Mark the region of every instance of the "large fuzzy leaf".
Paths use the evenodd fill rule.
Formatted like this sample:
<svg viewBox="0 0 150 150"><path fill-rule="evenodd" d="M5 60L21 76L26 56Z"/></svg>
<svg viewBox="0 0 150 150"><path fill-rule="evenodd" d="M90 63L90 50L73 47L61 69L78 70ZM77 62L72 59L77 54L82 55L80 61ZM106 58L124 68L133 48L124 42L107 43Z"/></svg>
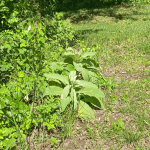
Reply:
<svg viewBox="0 0 150 150"><path fill-rule="evenodd" d="M44 94L43 93L44 96L49 95L61 95L63 91L63 89L57 86L50 86L46 88Z"/></svg>
<svg viewBox="0 0 150 150"><path fill-rule="evenodd" d="M77 93L80 93L85 95L92 96L98 98L104 98L105 96L103 92L99 89L98 89L91 87L86 87L84 88L79 90Z"/></svg>
<svg viewBox="0 0 150 150"><path fill-rule="evenodd" d="M71 82L75 82L76 78L76 71L74 70L75 71L71 71L69 75L69 77Z"/></svg>
<svg viewBox="0 0 150 150"><path fill-rule="evenodd" d="M93 56L97 53L93 52L87 52L81 56L81 58L85 58L89 56Z"/></svg>
<svg viewBox="0 0 150 150"><path fill-rule="evenodd" d="M68 71L72 71L76 69L75 68L72 64L68 64L66 68Z"/></svg>
<svg viewBox="0 0 150 150"><path fill-rule="evenodd" d="M95 84L94 84L90 82L83 80L76 80L76 84L83 87L91 87L99 89L98 88Z"/></svg>
<svg viewBox="0 0 150 150"><path fill-rule="evenodd" d="M83 68L81 63L77 63L73 62L73 64L76 70L80 72L81 72L81 71Z"/></svg>
<svg viewBox="0 0 150 150"><path fill-rule="evenodd" d="M98 80L98 75L93 71L89 71L91 70L86 69L86 72L88 76L88 81L93 82L91 83L97 84Z"/></svg>
<svg viewBox="0 0 150 150"><path fill-rule="evenodd" d="M86 103L82 101L80 101L79 105L78 116L81 118L87 119L87 118L91 119L95 119L95 115L93 111L90 106Z"/></svg>
<svg viewBox="0 0 150 150"><path fill-rule="evenodd" d="M85 95L85 98L83 100L87 102L89 102L94 106L98 108L104 108L102 99L98 98Z"/></svg>
<svg viewBox="0 0 150 150"><path fill-rule="evenodd" d="M71 100L73 101L74 105L74 109L78 108L77 107L77 100L75 88L74 90L72 87L71 91L70 96L71 94Z"/></svg>
<svg viewBox="0 0 150 150"><path fill-rule="evenodd" d="M66 108L67 106L71 101L70 97L65 98L67 99L60 100L60 111L63 112Z"/></svg>
<svg viewBox="0 0 150 150"><path fill-rule="evenodd" d="M83 59L82 63L88 64L89 66L93 66L96 70L97 68L95 67L100 67L99 64L94 60L89 58L87 59Z"/></svg>
<svg viewBox="0 0 150 150"><path fill-rule="evenodd" d="M66 99L69 93L70 89L70 85L67 85L63 90L61 97L61 99Z"/></svg>
<svg viewBox="0 0 150 150"><path fill-rule="evenodd" d="M61 75L53 73L47 73L49 74L45 73L44 76L51 79L56 79L61 81L65 84L69 84L69 80L67 76L63 75Z"/></svg>
<svg viewBox="0 0 150 150"><path fill-rule="evenodd" d="M73 58L72 57L68 57L66 58L65 58L64 62L69 64L73 64Z"/></svg>
<svg viewBox="0 0 150 150"><path fill-rule="evenodd" d="M56 70L63 70L64 69L63 65L65 64L61 62L51 62L50 65L50 67Z"/></svg>
<svg viewBox="0 0 150 150"><path fill-rule="evenodd" d="M83 68L81 71L82 76L85 81L90 81L90 76L87 69Z"/></svg>
<svg viewBox="0 0 150 150"><path fill-rule="evenodd" d="M81 63L79 64L78 64L74 62L73 63L74 65L76 70L79 72L81 72L82 76L84 80L89 81L89 77L88 70L84 68L83 68Z"/></svg>
<svg viewBox="0 0 150 150"><path fill-rule="evenodd" d="M62 75L69 76L69 71L66 71L66 70L62 72Z"/></svg>
<svg viewBox="0 0 150 150"><path fill-rule="evenodd" d="M93 71L91 71L88 69L83 68L81 63L77 64L78 63L73 62L74 65L76 70L79 72L81 72L83 79L87 81L92 81L90 82L96 83L98 79L98 78L97 74Z"/></svg>
<svg viewBox="0 0 150 150"><path fill-rule="evenodd" d="M74 56L74 53L72 52L65 52L64 55L67 56Z"/></svg>
<svg viewBox="0 0 150 150"><path fill-rule="evenodd" d="M71 47L69 47L65 50L70 51L74 52L73 51L73 48Z"/></svg>

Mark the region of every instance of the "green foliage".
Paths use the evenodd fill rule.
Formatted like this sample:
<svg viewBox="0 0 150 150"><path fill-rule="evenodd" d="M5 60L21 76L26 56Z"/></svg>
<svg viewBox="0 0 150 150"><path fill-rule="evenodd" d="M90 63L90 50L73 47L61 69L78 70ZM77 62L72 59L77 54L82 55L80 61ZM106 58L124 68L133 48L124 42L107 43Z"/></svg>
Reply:
<svg viewBox="0 0 150 150"><path fill-rule="evenodd" d="M17 23L21 20L24 20L24 18L28 18L29 16L33 18L34 18L40 13L36 10L39 9L36 7L38 7L36 3L35 2L31 0L32 1L27 0L21 1L23 0L2 0L0 3L0 13L1 11L0 18L1 22L0 23L1 31L5 30L6 29L15 29L17 27Z"/></svg>
<svg viewBox="0 0 150 150"><path fill-rule="evenodd" d="M57 147L58 140L56 138L52 137L51 138L51 146L55 148Z"/></svg>
<svg viewBox="0 0 150 150"><path fill-rule="evenodd" d="M124 127L124 121L123 123L121 116L118 121L118 123L117 123L113 121L111 123L111 128L115 130L122 130Z"/></svg>
<svg viewBox="0 0 150 150"><path fill-rule="evenodd" d="M60 21L59 14L55 16L59 19L57 21L54 17L50 23L52 25L48 26L47 24L45 25L41 22L35 22L32 20L25 21L19 24L17 30L16 28L16 32L10 31L3 31L0 35L1 39L0 54L1 59L0 62L0 70L2 74L2 79L7 73L7 76L11 74L18 73L14 71L17 70L19 71L24 70L25 73L29 73L29 75L32 71L36 72L40 72L43 68L45 62L43 61L46 59L57 59L64 50L64 47L68 46L68 41L74 40L73 39L74 30L71 26L70 29L65 21ZM49 20L44 20L47 21Z"/></svg>
<svg viewBox="0 0 150 150"><path fill-rule="evenodd" d="M51 60L56 60L57 62L60 58L60 55L62 55L65 47L66 49L67 47L72 45L74 42L75 28L68 22L64 20L62 20L63 14L64 13L56 13L53 18L49 16L47 16L42 20L45 22L46 26L46 36L48 37L49 41L49 50L46 50L46 57Z"/></svg>
<svg viewBox="0 0 150 150"><path fill-rule="evenodd" d="M18 18L16 17L18 13L15 9L14 6L14 1L12 0L2 0L0 3L0 13L1 11L0 18L1 21L0 24L1 29L7 26L9 27L13 26L18 22Z"/></svg>
<svg viewBox="0 0 150 150"><path fill-rule="evenodd" d="M60 47L62 51L64 46L59 40L60 36L56 35L62 32L67 32L68 38L73 38L72 32L75 32L70 29L67 31L68 25L59 19L58 23L54 18L52 21L55 24L51 24L50 30L44 22L38 22L31 19L27 19L19 24L18 25L15 31L7 30L1 32L0 37L1 37L0 54L1 59L0 64L0 118L3 118L0 123L1 128L4 129L0 133L1 140L0 147L12 148L16 144L20 146L20 148L24 148L24 142L26 138L30 133L34 127L38 128L42 127L48 130L53 130L57 126L61 127L60 120L57 115L56 111L58 107L58 99L51 97L47 96L43 99L43 93L45 89L49 84L46 80L42 75L44 71L46 73L51 71L46 62L47 57L46 53L53 47L53 52L57 53L57 48ZM48 37L48 34L53 33L53 37ZM58 42L59 46L54 46L56 41ZM51 53L50 57L53 58L54 54L55 53ZM55 30L57 28L62 28L59 31ZM55 16L59 18L59 14ZM67 39L63 40L67 42ZM6 132L9 130L11 132ZM49 43L53 43L52 45Z"/></svg>
<svg viewBox="0 0 150 150"><path fill-rule="evenodd" d="M55 111L58 107L58 99L54 99L53 97L45 97L43 100L42 98L42 94L45 88L48 84L44 77L41 78L40 75L37 79L34 75L27 76L25 73L24 77L17 77L12 80L12 79L5 85L7 86L3 85L0 89L0 116L2 119L0 123L1 128L3 129L0 134L1 136L1 142L0 146L5 147L9 145L11 141L15 141L14 142L10 147L14 145L16 143L22 147L24 145L20 144L25 141L27 135L29 135L32 130L33 126L38 128L43 127L44 127L48 130L53 130L57 125L61 126L60 121L60 120L55 112ZM19 136L20 140L16 141L17 140ZM38 100L42 99L42 102Z"/></svg>
<svg viewBox="0 0 150 150"><path fill-rule="evenodd" d="M41 71L43 67L45 57L44 54L44 50L49 47L45 44L47 39L45 35L45 27L40 23L37 24L38 28L35 26L34 22L29 25L21 23L19 26L20 28L15 31L17 32L10 31L6 31L1 33L0 38L1 36L1 44L2 42L0 49L1 49L0 54L1 59L0 62L1 62L0 71L5 74L12 74L16 73L17 74L16 70L19 71L24 70L25 72L30 74L32 71L37 73ZM22 73L21 77L22 75L23 77L23 71Z"/></svg>
<svg viewBox="0 0 150 150"><path fill-rule="evenodd" d="M83 54L81 49L79 52L72 51L74 50L70 47L67 52L63 54L67 57L63 60L65 61L60 63L56 62L57 63L53 62L50 64L51 68L56 69L53 71L57 73L45 73L44 76L51 81L55 82L56 81L60 83L59 85L54 84L54 86L47 87L44 93L44 97L46 95L61 95L60 106L61 113L62 112L66 109L67 105L71 103L74 110L76 110L78 106L79 108L79 117L94 119L94 114L91 108L85 103L88 102L99 108L103 107L103 103L102 99L104 98L104 94L103 93L98 87L95 83L98 81L97 71L96 67L97 63L92 59L90 57L95 55L95 53L93 52L87 52ZM61 63L61 68L60 66Z"/></svg>
<svg viewBox="0 0 150 150"><path fill-rule="evenodd" d="M95 8L104 6L108 6L121 4L127 2L125 3L129 2L132 2L132 0L81 0L83 1L79 0L56 0L55 2L56 10L62 11L63 10L67 11L70 10L77 10L83 8L87 8L87 9L92 8L96 7Z"/></svg>

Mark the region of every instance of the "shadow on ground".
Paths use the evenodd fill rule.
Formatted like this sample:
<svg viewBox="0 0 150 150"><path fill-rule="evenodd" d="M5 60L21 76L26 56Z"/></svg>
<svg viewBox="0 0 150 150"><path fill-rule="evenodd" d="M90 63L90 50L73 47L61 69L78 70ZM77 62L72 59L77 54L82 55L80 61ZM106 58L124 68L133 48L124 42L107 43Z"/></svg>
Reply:
<svg viewBox="0 0 150 150"><path fill-rule="evenodd" d="M64 13L64 19L68 19L67 18L71 21L70 22L74 23L78 23L82 21L86 21L86 20L88 21L93 20L95 16L99 16L108 17L114 18L116 20L122 20L129 19L135 21L136 21L140 18L135 18L134 15L149 15L149 13L139 12L137 7L135 7L135 9L130 10L130 7L134 8L132 4L125 4L123 5L117 5L109 7L102 7L91 9L82 9L73 11L69 11ZM121 6L122 6L124 10L121 12L117 10L119 10ZM130 12L128 11L129 9L130 11Z"/></svg>

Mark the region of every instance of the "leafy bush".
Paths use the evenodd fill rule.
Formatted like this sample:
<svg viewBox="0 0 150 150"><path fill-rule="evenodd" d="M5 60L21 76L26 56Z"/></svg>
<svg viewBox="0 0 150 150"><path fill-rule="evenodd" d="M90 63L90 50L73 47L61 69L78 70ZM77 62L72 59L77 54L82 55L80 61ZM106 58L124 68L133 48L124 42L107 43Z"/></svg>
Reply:
<svg viewBox="0 0 150 150"><path fill-rule="evenodd" d="M24 78L19 76L10 80L6 85L1 86L0 91L0 116L1 120L0 123L0 127L4 130L0 130L0 138L1 140L0 147L7 147L7 146L11 147L15 145L16 142L16 144L21 146L22 147L21 143L25 143L24 142L27 136L30 136L31 131L36 127L37 128L46 128L47 130L51 130L55 129L56 126L61 126L60 121L55 110L58 109L58 99L52 97L48 97L48 96L43 99L43 94L42 94L48 84L44 77L37 77L33 75L28 76L27 74L24 74Z"/></svg>
<svg viewBox="0 0 150 150"><path fill-rule="evenodd" d="M62 21L60 17L62 15L60 14L56 14L56 18L52 18L52 19L48 24L48 19L45 19L45 23L39 22L35 22L31 19L23 22L19 24L17 30L16 28L16 32L12 31L3 31L0 35L1 39L0 54L1 59L0 62L0 69L2 76L2 77L6 77L6 73L8 75L16 73L17 74L16 70L19 71L24 70L25 73L29 73L33 71L37 73L41 71L44 65L44 60L47 59L51 60L53 59L57 60L61 54L64 50L64 47L66 47L69 45L69 41L73 40L75 30L74 30L72 26L68 27L68 23L66 21Z"/></svg>
<svg viewBox="0 0 150 150"><path fill-rule="evenodd" d="M0 64L0 118L2 118L0 125L2 130L0 130L0 140L1 138L0 148L4 147L5 148L9 147L9 148L13 147L17 143L21 148L25 147L22 144L29 135L34 127L41 128L39 127L45 128L48 130L53 130L57 125L61 126L60 121L57 115L56 111L58 108L58 99L56 98L46 96L43 100L43 93L45 89L49 84L46 80L46 78L42 76L43 73L50 72L52 68L46 68L48 59L47 61L46 53L50 51L50 58L55 57L55 53L59 52L59 47L64 51L63 46L61 42L63 39L59 40L61 32L69 32L63 36L69 36L68 38L73 38L71 29L67 29L67 24L62 21L59 18L58 25L55 19L52 20L51 29L47 28L46 23L40 22L36 22L32 19L28 19L20 23L17 27L15 31L7 30L3 31L0 35L1 39L0 54L1 59ZM53 33L53 36L48 38L48 33ZM58 39L59 46L58 46L54 44ZM56 28L61 28L62 30L57 31ZM67 38L63 40L67 42ZM53 52L51 50L53 46ZM56 18L60 15L58 14ZM71 37L68 35L72 35Z"/></svg>
<svg viewBox="0 0 150 150"><path fill-rule="evenodd" d="M0 29L5 28L7 28L13 26L18 22L18 18L16 17L18 13L15 9L14 6L14 1L8 0L1 0L0 5L0 13L1 11L0 16L0 21L1 19L0 25Z"/></svg>
<svg viewBox="0 0 150 150"><path fill-rule="evenodd" d="M75 28L68 22L64 20L62 20L63 14L61 13L56 13L53 18L49 16L48 15L45 19L44 17L44 21L46 25L46 35L48 38L50 42L49 45L50 46L49 50L45 51L47 52L46 56L48 57L46 58L53 60L50 58L52 58L57 61L58 60L60 59L60 55L62 55L65 48L69 47L67 46L72 46L73 43L74 45Z"/></svg>
<svg viewBox="0 0 150 150"><path fill-rule="evenodd" d="M1 57L0 64L0 69L2 76L2 78L8 75L16 74L17 76L17 72L22 71L29 74L33 72L38 73L43 69L45 57L44 50L48 48L49 47L45 44L47 39L45 35L45 28L41 23L35 24L37 23L32 23L29 27L25 24L20 24L20 28L15 31L17 32L9 31L2 32L0 36L1 38L0 57ZM29 28L31 28L30 31L29 30L28 32ZM21 27L22 25L23 27L22 29Z"/></svg>
<svg viewBox="0 0 150 150"><path fill-rule="evenodd" d="M51 15L52 15L53 9L53 5L50 5L48 0L47 3L44 3L49 7L46 7L43 5L40 4L46 1L42 0L23 0L25 1L19 0L1 0L0 5L0 18L1 22L0 23L0 27L1 31L6 30L4 29L9 29L16 28L17 24L20 20L26 20L24 19L31 17L29 18L35 19L35 17L37 21L38 18L37 17L41 16L42 14L44 15L48 14ZM43 9L45 13L43 14L43 10L42 12ZM49 9L44 9L47 8Z"/></svg>

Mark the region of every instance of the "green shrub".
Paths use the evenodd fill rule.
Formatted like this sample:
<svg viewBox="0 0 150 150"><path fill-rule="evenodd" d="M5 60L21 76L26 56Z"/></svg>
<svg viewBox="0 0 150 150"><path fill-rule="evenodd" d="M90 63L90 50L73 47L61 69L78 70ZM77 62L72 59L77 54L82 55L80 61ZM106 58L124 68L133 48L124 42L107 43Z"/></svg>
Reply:
<svg viewBox="0 0 150 150"><path fill-rule="evenodd" d="M20 75L12 78L7 84L0 87L0 117L1 119L0 124L0 128L3 130L0 130L0 140L1 138L0 148L4 147L4 148L8 147L10 148L16 144L22 148L23 148L23 144L26 139L31 133L34 128L44 128L48 130L52 130L56 128L56 126L61 126L60 121L56 112L58 108L58 99L56 98L51 97L47 96L48 97L43 98L43 91L45 91L45 87L49 85L44 77L39 76L37 77L33 74L32 73L29 77L27 74L17 74Z"/></svg>
<svg viewBox="0 0 150 150"><path fill-rule="evenodd" d="M1 58L0 63L0 70L2 78L5 78L6 74L10 76L15 74L16 76L19 71L22 71L29 74L33 72L36 74L40 72L43 69L45 57L44 50L48 48L47 44L46 43L47 38L45 35L45 27L40 23L38 23L37 25L33 23L29 26L21 24L19 25L24 27L21 28L16 30L16 32L10 31L9 30L1 33L0 38L1 36L1 40L0 55ZM30 31L27 30L31 27Z"/></svg>
<svg viewBox="0 0 150 150"><path fill-rule="evenodd" d="M57 13L53 16L55 17L46 16L48 17L44 18L44 21L46 25L46 35L48 38L50 42L49 41L50 46L49 50L45 51L48 53L46 55L48 59L54 58L52 59L56 61L60 59L60 55L62 55L65 50L64 49L68 47L73 45L75 40L74 38L75 34L75 28L68 22L64 20L62 20L63 14L61 13Z"/></svg>
<svg viewBox="0 0 150 150"><path fill-rule="evenodd" d="M0 147L10 148L16 143L22 148L24 147L23 143L26 138L31 132L32 128L35 127L39 128L42 127L48 130L53 130L57 125L61 126L60 121L57 115L56 110L58 107L58 100L59 99L47 96L43 98L43 93L45 89L49 84L43 76L42 77L43 73L50 72L52 68L48 68L47 61L49 61L46 56L47 52L51 52L50 53L49 59L52 59L55 54L60 52L59 48L64 51L63 47L65 46L61 42L63 38L59 40L61 32L69 32L63 36L68 36L68 40L73 38L72 30L66 28L67 24L62 21L59 18L58 25L56 20L54 18L51 25L52 28L48 29L43 22L36 22L32 19L28 19L20 23L17 27L15 31L7 30L3 31L0 35L1 39L0 54L0 73L1 77L0 92L0 118L3 118L0 123L1 129L5 129L0 131L0 138L1 140ZM48 33L53 33L53 36L48 38ZM55 31L55 28L61 28L62 30ZM57 41L59 44L59 46L53 44ZM63 40L67 43L67 38Z"/></svg>

